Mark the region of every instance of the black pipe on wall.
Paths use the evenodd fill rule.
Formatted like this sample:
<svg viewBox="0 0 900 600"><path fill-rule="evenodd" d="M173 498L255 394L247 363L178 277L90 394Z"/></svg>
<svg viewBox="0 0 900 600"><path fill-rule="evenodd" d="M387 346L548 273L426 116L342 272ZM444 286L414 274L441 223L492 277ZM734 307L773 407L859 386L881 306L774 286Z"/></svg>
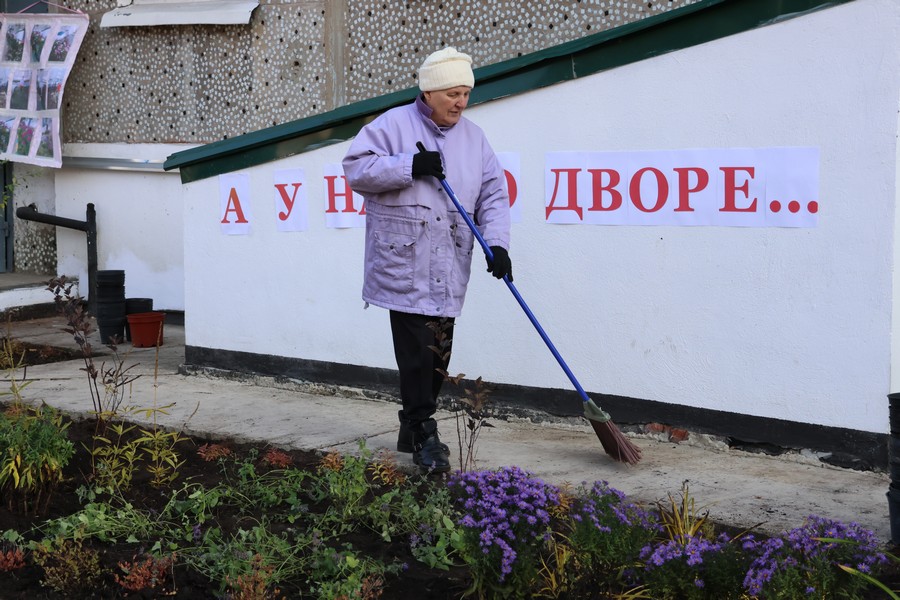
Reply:
<svg viewBox="0 0 900 600"><path fill-rule="evenodd" d="M96 314L97 270L98 265L97 248L97 238L96 211L93 203L88 203L86 209L86 219L82 221L38 212L35 208L28 206L16 208L16 216L24 220L33 221L86 232L87 240L88 274L88 308L91 313Z"/></svg>

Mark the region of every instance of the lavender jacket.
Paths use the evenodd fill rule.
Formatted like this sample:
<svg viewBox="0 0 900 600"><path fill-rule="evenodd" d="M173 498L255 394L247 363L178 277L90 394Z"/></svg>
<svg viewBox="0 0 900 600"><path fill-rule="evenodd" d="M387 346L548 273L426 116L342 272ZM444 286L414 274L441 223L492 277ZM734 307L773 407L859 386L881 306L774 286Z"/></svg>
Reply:
<svg viewBox="0 0 900 600"><path fill-rule="evenodd" d="M457 198L473 219L488 245L509 248L509 200L503 171L482 130L464 117L450 128L440 128L430 119L431 109L418 97L416 102L387 111L361 130L343 160L343 168L351 189L365 197L366 219L365 269L362 297L366 303L397 311L434 316L457 317L461 312L470 275L475 238L438 181L431 177L412 179L412 160L420 140L428 150L441 152L446 177Z"/></svg>

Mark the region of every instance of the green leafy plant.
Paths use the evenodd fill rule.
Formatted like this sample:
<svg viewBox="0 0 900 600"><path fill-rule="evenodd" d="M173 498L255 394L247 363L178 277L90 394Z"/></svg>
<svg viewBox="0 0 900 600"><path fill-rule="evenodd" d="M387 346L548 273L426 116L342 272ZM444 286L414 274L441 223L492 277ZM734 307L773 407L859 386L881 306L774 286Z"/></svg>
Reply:
<svg viewBox="0 0 900 600"><path fill-rule="evenodd" d="M140 443L136 440L127 437L137 427L121 422L109 424L105 433L92 436L93 447L86 447L91 456L92 474L96 483L102 487L112 487L124 490L130 488L133 476L141 457L139 450Z"/></svg>
<svg viewBox="0 0 900 600"><path fill-rule="evenodd" d="M221 464L226 481L225 486L229 491L229 495L250 511L265 510L267 514L273 517L283 516L290 524L302 517L307 509L307 503L303 495L312 473L292 468L281 470L257 470L257 461L258 453L256 449L251 449L246 459L234 461L221 460ZM236 469L233 474L230 469Z"/></svg>
<svg viewBox="0 0 900 600"><path fill-rule="evenodd" d="M367 515L366 499L371 490L366 474L368 461L372 452L366 448L365 441L361 440L359 444L360 456L342 456L338 458L333 453L324 457L318 469L319 476L313 483L314 498L318 500L327 499L330 503L329 512L334 521L341 529L348 530L356 528L359 524L364 523Z"/></svg>
<svg viewBox="0 0 900 600"><path fill-rule="evenodd" d="M151 539L158 534L160 527L160 518L154 518L146 511L135 507L133 503L124 499L113 491L105 501L88 502L81 510L75 513L47 521L41 525L40 529L45 535L56 539L79 540L89 538L94 538L104 542L114 543L119 540L134 542Z"/></svg>
<svg viewBox="0 0 900 600"><path fill-rule="evenodd" d="M287 535L273 532L264 521L248 529L241 528L233 534L224 534L219 528L211 528L204 533L199 543L193 547L183 547L180 552L186 563L218 585L218 589L222 592L235 585L242 576L246 582L260 579L264 573L266 586L275 586L285 579L298 576L303 571L307 561L302 556L309 543L301 534L299 541L292 541ZM264 566L263 573L259 570Z"/></svg>
<svg viewBox="0 0 900 600"><path fill-rule="evenodd" d="M389 566L373 558L359 556L349 544L340 549L335 549L321 543L314 549L308 581L315 596L320 600L331 600L339 598L357 598L363 600L374 600L382 595L385 574L397 572L401 567L397 565Z"/></svg>
<svg viewBox="0 0 900 600"><path fill-rule="evenodd" d="M409 482L400 490L396 499L391 502L389 512L395 520L395 525L391 531L392 535L408 535L410 552L416 560L434 568L445 570L462 563L457 550L463 547L462 528L454 520L457 516L449 491L446 487L436 487L424 479L417 482Z"/></svg>
<svg viewBox="0 0 900 600"><path fill-rule="evenodd" d="M0 415L0 489L7 498L11 511L18 505L25 512L32 510L36 514L44 514L47 510L54 491L63 478L63 470L74 453L73 445L66 436L67 423L59 412L46 405L36 408L20 409Z"/></svg>
<svg viewBox="0 0 900 600"><path fill-rule="evenodd" d="M176 447L178 443L185 440L178 431L167 431L154 427L149 429L141 429L141 436L136 441L147 460L146 469L152 475L151 486L160 487L171 483L179 476L179 469L184 462L180 457Z"/></svg>

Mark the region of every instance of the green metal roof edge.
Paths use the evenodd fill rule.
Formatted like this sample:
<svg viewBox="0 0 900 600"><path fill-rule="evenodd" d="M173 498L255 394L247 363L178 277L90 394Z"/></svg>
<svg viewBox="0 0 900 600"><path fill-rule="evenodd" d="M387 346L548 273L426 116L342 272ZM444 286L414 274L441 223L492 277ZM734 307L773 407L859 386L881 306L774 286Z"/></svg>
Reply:
<svg viewBox="0 0 900 600"><path fill-rule="evenodd" d="M513 59L475 69L476 86L473 90L470 106L588 75L673 51L696 45L853 0L701 0L694 4ZM163 166L165 170L179 169L183 184L273 161L352 138L365 125L385 110L412 101L418 88L408 89L346 105L331 111L175 153L168 157Z"/></svg>

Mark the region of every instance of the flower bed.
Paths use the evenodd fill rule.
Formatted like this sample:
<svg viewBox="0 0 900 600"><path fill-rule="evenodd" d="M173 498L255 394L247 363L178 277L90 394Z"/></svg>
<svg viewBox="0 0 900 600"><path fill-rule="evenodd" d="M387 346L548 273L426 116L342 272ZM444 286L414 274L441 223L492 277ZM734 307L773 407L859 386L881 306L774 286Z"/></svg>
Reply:
<svg viewBox="0 0 900 600"><path fill-rule="evenodd" d="M170 597L175 598L360 598L434 599L459 598L467 591L475 597L622 598L887 598L876 586L841 569L841 564L889 582L895 577L875 536L857 526L815 517L778 537L763 538L713 525L694 505L686 489L653 507L636 506L604 481L560 490L516 467L429 477L401 472L387 453L376 455L361 445L359 456L324 455L180 436L174 447L178 476L158 483L147 459L137 460L127 484L102 486L90 449L96 445L97 421L65 421L60 429L74 450L44 514L24 511L13 488L5 485L0 520L0 586L4 598ZM126 427L119 443L123 448L147 434Z"/></svg>

